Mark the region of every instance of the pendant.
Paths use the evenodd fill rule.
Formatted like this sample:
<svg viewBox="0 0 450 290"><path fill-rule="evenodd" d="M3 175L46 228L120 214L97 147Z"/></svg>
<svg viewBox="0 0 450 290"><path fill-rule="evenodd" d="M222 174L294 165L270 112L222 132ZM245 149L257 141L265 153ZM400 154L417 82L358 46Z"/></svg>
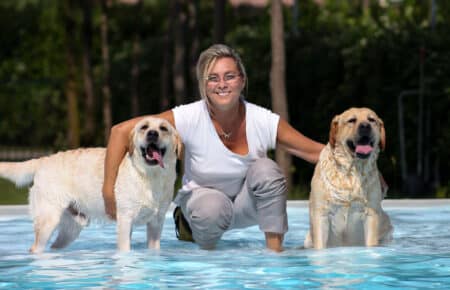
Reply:
<svg viewBox="0 0 450 290"><path fill-rule="evenodd" d="M222 135L224 139L229 139L231 137L232 133L233 132L227 133L223 131L224 132L220 135Z"/></svg>

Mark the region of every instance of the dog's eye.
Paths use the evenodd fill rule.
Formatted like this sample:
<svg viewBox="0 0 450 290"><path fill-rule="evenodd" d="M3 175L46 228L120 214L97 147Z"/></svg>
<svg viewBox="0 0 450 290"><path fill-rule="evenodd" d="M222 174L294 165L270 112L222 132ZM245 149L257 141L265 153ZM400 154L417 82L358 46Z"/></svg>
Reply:
<svg viewBox="0 0 450 290"><path fill-rule="evenodd" d="M368 121L372 123L376 122L375 118L371 117L370 118L369 116Z"/></svg>
<svg viewBox="0 0 450 290"><path fill-rule="evenodd" d="M349 123L355 123L357 119L356 118L352 118L347 121Z"/></svg>
<svg viewBox="0 0 450 290"><path fill-rule="evenodd" d="M139 129L142 130L146 130L150 127L148 125L144 125Z"/></svg>
<svg viewBox="0 0 450 290"><path fill-rule="evenodd" d="M168 128L165 126L160 126L160 130L166 132L168 131Z"/></svg>

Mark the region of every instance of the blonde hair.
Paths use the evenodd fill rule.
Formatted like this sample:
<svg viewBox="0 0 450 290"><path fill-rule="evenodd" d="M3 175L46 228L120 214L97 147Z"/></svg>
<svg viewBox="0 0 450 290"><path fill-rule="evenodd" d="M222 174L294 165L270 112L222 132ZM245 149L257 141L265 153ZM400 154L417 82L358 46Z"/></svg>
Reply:
<svg viewBox="0 0 450 290"><path fill-rule="evenodd" d="M196 72L198 83L199 92L202 99L206 102L209 108L209 100L206 93L207 78L210 70L217 60L221 58L228 57L232 58L235 62L241 76L245 82L245 88L247 85L247 77L246 73L245 68L240 57L237 52L230 47L226 45L222 44L214 44L207 49L202 52L199 57L196 68ZM243 96L241 93L241 99Z"/></svg>

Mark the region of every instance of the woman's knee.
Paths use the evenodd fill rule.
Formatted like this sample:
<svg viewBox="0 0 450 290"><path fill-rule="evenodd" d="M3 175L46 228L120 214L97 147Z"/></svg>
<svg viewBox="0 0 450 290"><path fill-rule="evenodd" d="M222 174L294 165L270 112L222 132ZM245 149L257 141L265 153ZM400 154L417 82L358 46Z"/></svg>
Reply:
<svg viewBox="0 0 450 290"><path fill-rule="evenodd" d="M272 160L268 158L263 158L255 161L250 167L247 174L247 184L249 191L253 193L255 197L262 197L262 198L275 195L276 196L282 195L286 195L286 179L280 167Z"/></svg>
<svg viewBox="0 0 450 290"><path fill-rule="evenodd" d="M233 215L233 207L232 202L224 193L210 189L197 189L199 190L194 190L186 205L186 214L191 227L194 240L203 248L208 248L213 247L223 234L229 227L231 223Z"/></svg>
<svg viewBox="0 0 450 290"><path fill-rule="evenodd" d="M279 166L272 160L266 158L257 160L249 169L247 176L247 184L249 193L251 193L255 201L258 222L260 229L264 232L281 234L286 232L288 227L287 222L287 215L286 208L287 196L286 179Z"/></svg>

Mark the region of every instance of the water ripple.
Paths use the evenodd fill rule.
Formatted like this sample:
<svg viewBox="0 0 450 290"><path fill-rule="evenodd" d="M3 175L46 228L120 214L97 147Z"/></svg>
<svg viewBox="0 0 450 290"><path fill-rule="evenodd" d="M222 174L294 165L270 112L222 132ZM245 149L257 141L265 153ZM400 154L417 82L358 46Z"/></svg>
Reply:
<svg viewBox="0 0 450 290"><path fill-rule="evenodd" d="M444 207L438 210L394 209L388 211L395 228L393 244L383 247L371 248L359 247L333 248L320 251L300 249L308 227L306 209L289 208L289 224L290 230L286 236L286 251L277 254L264 249L265 242L257 227L226 233L215 251L200 250L194 243L178 242L174 236L173 224L169 214L164 227L161 250L147 250L145 240L145 227L137 227L133 235L133 250L128 253L116 252L114 225L88 227L81 234L79 239L66 249L35 255L28 254L27 250L33 241L32 224L26 216L0 220L0 289L169 289L348 289L450 289L450 236L447 225L450 218L450 210Z"/></svg>

